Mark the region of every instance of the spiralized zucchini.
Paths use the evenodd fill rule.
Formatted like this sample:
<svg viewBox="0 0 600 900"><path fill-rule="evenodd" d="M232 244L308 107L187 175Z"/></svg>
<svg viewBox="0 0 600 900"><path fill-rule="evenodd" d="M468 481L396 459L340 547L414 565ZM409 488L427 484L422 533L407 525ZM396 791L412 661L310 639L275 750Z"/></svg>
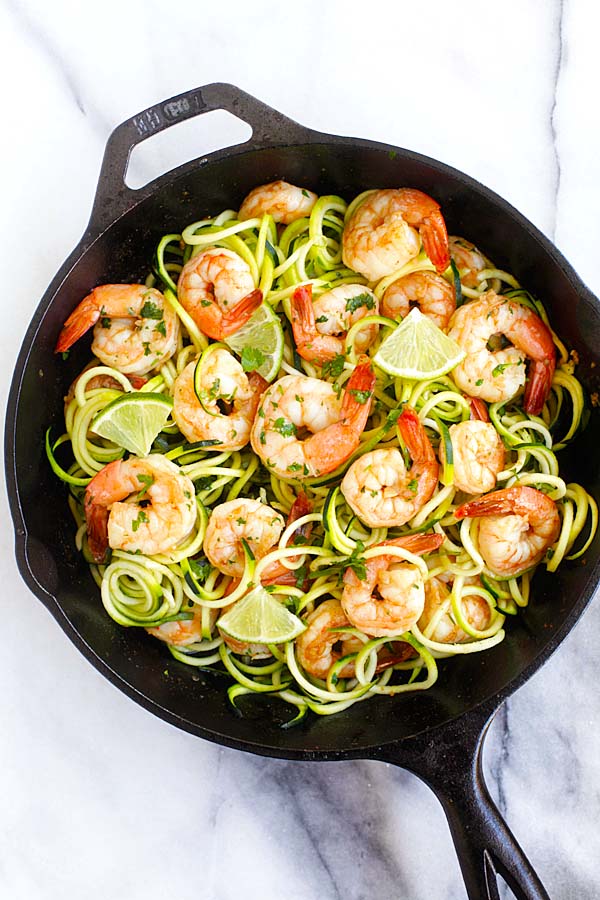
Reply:
<svg viewBox="0 0 600 900"><path fill-rule="evenodd" d="M470 403L449 374L421 382L392 378L378 371L370 420L351 459L332 473L302 482L312 511L285 529L277 545L259 562L247 557L243 576L236 581L209 565L202 551L209 516L216 505L239 498L257 498L287 518L300 485L269 472L249 445L238 451L225 451L208 441L189 444L170 418L151 449L175 463L195 483L197 516L193 532L171 553L154 557L114 550L107 565L95 564L88 548L82 496L88 483L107 463L126 456L126 451L93 433L94 417L121 393L135 390L129 378L115 369L91 361L65 400L65 432L55 439L49 428L45 447L54 472L68 486L70 507L76 523L76 543L89 563L106 611L120 626L149 628L198 618L201 638L182 647L166 643L176 661L194 667L218 667L230 675L229 700L241 712L247 695L276 696L294 712L286 727L300 722L308 712L329 716L374 696L426 690L437 681L439 659L487 650L503 640L511 617L530 602L532 571L503 580L487 568L479 548L477 519L456 522L454 511L466 498L455 488L449 427L470 418ZM346 220L370 192L364 192L349 205L338 196L320 196L309 216L278 228L270 215L240 221L233 209L188 225L181 234L166 234L159 243L147 286L160 288L181 319L182 333L175 356L155 370L139 390L172 395L175 379L191 360L213 345L179 303L176 283L184 264L210 246L235 251L248 264L253 282L284 324L285 343L281 374L310 375L327 381L342 391L359 358L355 343L365 323L378 325L380 334L368 351L371 358L397 323L374 313L348 330L343 357L324 369L298 357L289 325L291 296L299 285L311 285L313 299L340 285L367 281L343 265L341 239ZM304 670L295 642L264 648L260 658L225 643L217 627L219 613L245 594L277 562L291 577L271 588L275 597L303 619L327 599L342 597L344 571L350 568L361 577L382 540L432 530L446 538L439 549L425 558L414 557L426 581L441 576L448 585L446 598L426 627L377 638L349 626L338 629L340 641L353 649L334 661L324 679ZM498 488L529 484L556 500L561 519L560 534L543 561L551 573L565 560L581 560L598 527L597 504L584 488L562 479L557 453L575 438L585 416L585 398L566 348L554 334L558 359L551 392L540 416L527 415L517 401L489 406L489 416L506 449L506 466L498 476ZM401 528L369 528L358 519L340 492L340 481L352 462L376 447L405 449L396 423L405 403L416 410L436 451L442 443L446 451L438 485L429 501ZM459 302L475 298L491 288L531 307L547 322L542 304L522 289L513 276L490 265L480 273L478 287L464 285L454 262L443 276L458 289ZM372 287L378 299L402 274L435 268L422 251L416 259ZM478 629L468 617L468 603L475 597L489 607L488 625ZM459 641L445 643L431 637L444 617L463 633ZM299 548L292 543L298 526L311 524L310 542Z"/></svg>

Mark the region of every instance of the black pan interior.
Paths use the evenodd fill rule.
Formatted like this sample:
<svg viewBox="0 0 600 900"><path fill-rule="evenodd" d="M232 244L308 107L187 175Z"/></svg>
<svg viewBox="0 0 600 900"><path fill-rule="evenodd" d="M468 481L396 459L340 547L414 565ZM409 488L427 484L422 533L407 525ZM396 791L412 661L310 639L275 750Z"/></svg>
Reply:
<svg viewBox="0 0 600 900"><path fill-rule="evenodd" d="M335 717L314 717L294 730L281 730L279 712L274 717L266 702L251 710L250 717L238 718L227 703L224 678L185 667L172 659L165 648L140 630L119 628L104 614L98 591L73 543L74 530L63 487L49 469L43 450L44 432L50 422L60 432L62 400L72 379L88 359L90 341L83 339L66 362L52 352L60 325L79 300L97 283L137 281L146 277L158 239L166 232L177 232L191 221L236 205L251 187L281 177L321 193L337 193L349 199L366 188L408 186L424 189L441 203L450 233L466 236L544 301L556 330L581 357L579 373L590 392L598 389L595 368L599 358L600 306L560 257L523 218L487 190L452 170L407 152L361 142L334 140L330 142L221 154L204 166L188 167L183 175L160 179L154 192L102 234L74 265L49 301L26 364L16 417L16 479L27 530L47 568L46 549L56 565L57 617L68 631L76 631L86 651L116 683L160 715L199 735L263 752L286 755L334 755L341 750L355 752L403 738L441 724L517 684L579 612L595 578L600 546L597 539L584 563L565 563L556 575L536 574L533 602L517 620L508 622L508 638L492 651L442 664L438 684L425 693L371 700ZM597 447L600 430L598 414L593 410L590 422L562 463L565 471L599 497L600 483Z"/></svg>

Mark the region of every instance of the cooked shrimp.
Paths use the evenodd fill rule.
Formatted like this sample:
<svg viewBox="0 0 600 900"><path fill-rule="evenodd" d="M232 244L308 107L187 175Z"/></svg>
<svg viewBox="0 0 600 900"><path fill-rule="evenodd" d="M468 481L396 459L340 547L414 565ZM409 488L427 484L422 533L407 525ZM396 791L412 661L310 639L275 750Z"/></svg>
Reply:
<svg viewBox="0 0 600 900"><path fill-rule="evenodd" d="M339 397L333 386L318 379L302 376L285 376L269 387L263 396L251 433L251 441L254 451L271 470L281 477L303 479L329 473L346 461L358 445L369 415L375 378L369 359L361 358L345 387L343 398ZM305 432L311 433L309 437L302 437Z"/></svg>
<svg viewBox="0 0 600 900"><path fill-rule="evenodd" d="M160 640L174 646L185 646L196 642L200 642L203 638L202 629L202 609L198 605L194 605L192 618L168 622L151 628L147 628L146 631ZM210 610L210 623L212 628L217 616L217 610ZM185 609L181 611L190 611Z"/></svg>
<svg viewBox="0 0 600 900"><path fill-rule="evenodd" d="M239 330L248 320L262 302L262 293L255 288L250 266L236 253L227 249L212 247L191 258L182 269L178 282L178 297L183 307L190 315L200 330L210 338L221 340Z"/></svg>
<svg viewBox="0 0 600 900"><path fill-rule="evenodd" d="M131 457L126 460L116 460L108 464L93 477L86 488L84 502L89 548L96 562L102 562L108 546L133 553L139 552L148 556L169 552L185 539L193 528L197 514L194 485L190 479L181 473L179 467L161 455L155 454L143 458Z"/></svg>
<svg viewBox="0 0 600 900"><path fill-rule="evenodd" d="M458 626L452 617L452 612L450 602L450 591L447 585L437 577L431 577L425 584L425 600L423 612L417 623L420 630L424 632L434 617L445 606L445 611L440 615L432 632L427 635L429 639L442 643L460 643L471 638ZM476 595L471 595L463 597L461 602L463 614L470 625L479 631L485 630L489 625L491 617L490 607L484 599Z"/></svg>
<svg viewBox="0 0 600 900"><path fill-rule="evenodd" d="M446 226L438 203L426 194L414 189L389 189L374 191L358 206L346 223L343 234L343 260L345 265L365 276L371 283L393 273L419 254L422 239L425 251L439 272L445 271L450 261Z"/></svg>
<svg viewBox="0 0 600 900"><path fill-rule="evenodd" d="M408 471L401 451L396 448L385 449L381 448L366 453L353 462L341 482L341 490L347 502L357 516L370 527L393 527L403 525L415 515L431 497L438 482L439 466L425 429L416 413L411 407L405 406L398 420L398 427L412 459L412 466Z"/></svg>
<svg viewBox="0 0 600 900"><path fill-rule="evenodd" d="M361 645L357 647L355 639L350 635L330 630L336 628L352 628L339 601L335 599L329 599L321 603L305 620L307 628L296 640L296 649L299 662L306 671L318 678L325 679L332 664L342 657L359 649ZM354 664L350 661L340 672L341 677L351 677L354 673Z"/></svg>
<svg viewBox="0 0 600 900"><path fill-rule="evenodd" d="M488 261L472 243L461 237L449 236L449 248L451 257L454 261L459 272L461 282L467 287L475 289L479 287L480 281L479 275L485 269L489 267Z"/></svg>
<svg viewBox="0 0 600 900"><path fill-rule="evenodd" d="M344 575L344 587L341 601L342 609L351 623L366 634L375 637L404 633L414 625L422 614L425 600L423 575L418 567L395 556L380 555L369 559L365 562L366 574L364 579L359 578L352 568L348 568ZM436 550L444 540L443 534L414 534L384 542L384 546L397 546L415 554L420 555Z"/></svg>
<svg viewBox="0 0 600 900"><path fill-rule="evenodd" d="M455 510L455 518L460 519L467 517L482 517L479 527L479 550L489 570L502 578L513 577L538 564L550 546L557 540L560 530L560 517L555 502L545 494L531 487L515 485L468 502Z"/></svg>
<svg viewBox="0 0 600 900"><path fill-rule="evenodd" d="M452 376L460 389L471 396L480 397L489 402L505 402L515 397L528 380L523 405L526 412L535 415L540 413L550 390L555 367L555 351L551 332L538 315L530 308L488 290L481 298L470 302L457 309L451 320L448 335L456 341L467 354L464 360L453 369ZM488 349L488 342L495 335L504 335L514 345L495 351ZM527 357L530 361L527 380L525 364Z"/></svg>
<svg viewBox="0 0 600 900"><path fill-rule="evenodd" d="M65 352L94 325L92 353L106 365L111 366L125 374L144 375L171 357L176 350L179 331L179 321L174 311L159 291L137 284L108 284L97 287L81 301L65 322L54 352Z"/></svg>
<svg viewBox="0 0 600 900"><path fill-rule="evenodd" d="M124 393L123 385L113 377L107 374L100 374L94 376L87 381L85 390L86 392L94 390L105 389L113 390ZM86 367L74 380L71 384L67 393L64 398L64 407L65 415L69 405L74 398L77 385L79 381L94 364L93 362L91 365ZM146 383L147 379L143 377L130 375L128 379L134 389L139 390Z"/></svg>
<svg viewBox="0 0 600 900"><path fill-rule="evenodd" d="M218 505L212 511L205 534L203 547L205 555L213 566L225 574L240 578L243 573L245 560L243 541L246 542L257 560L263 558L277 543L284 527L283 517L270 507L257 500L249 499L235 499Z"/></svg>
<svg viewBox="0 0 600 900"><path fill-rule="evenodd" d="M360 284L344 284L324 293L312 302L312 285L304 285L297 288L291 299L292 326L297 350L300 356L309 361L323 363L345 353L344 339L349 329L364 316L378 314L378 301L371 290ZM373 342L378 334L378 324L368 325L357 333L354 343L355 350L364 353Z"/></svg>
<svg viewBox="0 0 600 900"><path fill-rule="evenodd" d="M505 451L503 443L494 426L489 422L473 419L450 426L449 431L452 448L453 464L453 482L457 489L470 494L478 494L490 491L495 487L498 473L504 468ZM444 441L440 441L439 450L442 464L446 463L446 449Z"/></svg>
<svg viewBox="0 0 600 900"><path fill-rule="evenodd" d="M276 223L288 224L304 217L309 216L318 198L316 194L303 188L297 187L284 181L280 180L256 187L245 198L240 207L238 218L244 220L270 214Z"/></svg>
<svg viewBox="0 0 600 900"><path fill-rule="evenodd" d="M188 441L217 440L223 450L239 450L249 442L252 423L262 394L268 383L256 372L246 374L241 365L228 350L218 348L208 355L206 361L201 364L199 389L202 402L198 399L194 384L196 361L189 363L176 379L173 388L173 415L178 427Z"/></svg>
<svg viewBox="0 0 600 900"><path fill-rule="evenodd" d="M446 329L449 321L456 307L455 293L452 285L439 275L430 271L417 271L404 276L391 284L383 294L381 309L383 315L396 319L405 317L413 306L417 306L423 314L433 321L436 326L441 329Z"/></svg>

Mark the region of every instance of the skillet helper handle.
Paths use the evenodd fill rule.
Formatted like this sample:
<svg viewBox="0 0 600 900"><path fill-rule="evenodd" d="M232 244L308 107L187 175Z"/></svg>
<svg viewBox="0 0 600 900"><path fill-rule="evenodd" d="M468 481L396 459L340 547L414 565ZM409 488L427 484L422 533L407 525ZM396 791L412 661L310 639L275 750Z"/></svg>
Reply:
<svg viewBox="0 0 600 900"><path fill-rule="evenodd" d="M146 196L146 188L131 190L124 182L131 153L135 146L152 136L178 123L214 110L226 110L252 127L252 137L243 145L249 149L257 149L270 145L279 145L309 140L312 132L233 85L225 83L213 83L190 90L146 109L116 127L109 138L106 146L88 230L97 235Z"/></svg>
<svg viewBox="0 0 600 900"><path fill-rule="evenodd" d="M394 749L384 748L377 755L379 759L400 765L418 775L435 793L443 806L457 853L468 896L472 900L500 900L496 874L503 877L518 900L551 900L529 861L491 798L484 780L482 765L483 742L493 714L478 723L470 719L462 719L445 726L437 735L419 736L402 744L401 758L394 759Z"/></svg>

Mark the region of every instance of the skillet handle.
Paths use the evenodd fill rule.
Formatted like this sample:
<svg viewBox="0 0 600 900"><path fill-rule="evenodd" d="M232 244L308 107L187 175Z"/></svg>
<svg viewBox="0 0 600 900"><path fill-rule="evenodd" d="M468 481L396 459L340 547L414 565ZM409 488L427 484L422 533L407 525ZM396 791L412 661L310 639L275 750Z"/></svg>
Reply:
<svg viewBox="0 0 600 900"><path fill-rule="evenodd" d="M531 865L490 796L483 776L482 765L483 742L495 711L475 721L471 718L456 720L434 735L428 734L403 742L396 756L394 746L382 748L376 755L379 759L402 766L420 777L437 795L444 809L458 856L468 896L472 900L500 900L496 874L503 876L518 900L551 900Z"/></svg>
<svg viewBox="0 0 600 900"><path fill-rule="evenodd" d="M196 88L149 107L116 127L109 138L106 146L88 230L94 235L100 233L153 190L152 183L136 191L126 186L125 179L130 156L134 147L148 138L178 123L213 110L224 109L252 127L252 137L244 144L250 149L310 140L311 135L317 134L297 123L233 85L225 83L214 83Z"/></svg>

